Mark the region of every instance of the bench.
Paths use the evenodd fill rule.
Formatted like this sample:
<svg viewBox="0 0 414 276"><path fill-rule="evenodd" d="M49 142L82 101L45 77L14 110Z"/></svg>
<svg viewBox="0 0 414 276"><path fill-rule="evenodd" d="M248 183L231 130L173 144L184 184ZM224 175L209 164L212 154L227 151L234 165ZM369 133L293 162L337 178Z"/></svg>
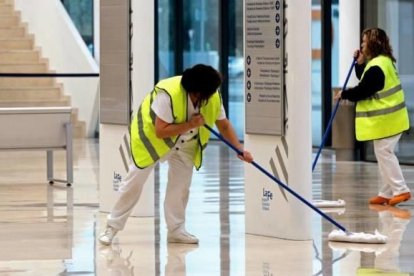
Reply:
<svg viewBox="0 0 414 276"><path fill-rule="evenodd" d="M51 185L55 182L62 182L69 186L73 183L73 155L72 140L71 107L16 107L12 108L0 108L0 150L45 150L47 153L47 179ZM57 179L53 178L53 150L66 150L66 180Z"/></svg>

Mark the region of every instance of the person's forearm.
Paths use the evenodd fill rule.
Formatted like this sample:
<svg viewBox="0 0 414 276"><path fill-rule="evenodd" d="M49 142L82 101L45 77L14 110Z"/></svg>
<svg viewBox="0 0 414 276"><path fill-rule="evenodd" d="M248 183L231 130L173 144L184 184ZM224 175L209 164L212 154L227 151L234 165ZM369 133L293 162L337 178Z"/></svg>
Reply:
<svg viewBox="0 0 414 276"><path fill-rule="evenodd" d="M249 163L253 161L253 157L250 152L244 150L243 146L240 142L234 129L232 125L228 119L222 119L224 120L220 120L216 121L216 125L221 135L227 141L236 148L238 149L238 158Z"/></svg>
<svg viewBox="0 0 414 276"><path fill-rule="evenodd" d="M360 81L358 85L352 88L342 91L341 97L344 99L349 100L354 102L366 99L372 96L377 92L381 90L384 86L385 80L385 76L379 66L374 66L366 71L364 78Z"/></svg>
<svg viewBox="0 0 414 276"><path fill-rule="evenodd" d="M173 124L168 124L158 129L157 129L156 133L157 137L162 139L175 136L180 135L196 127L192 126L190 122L183 122L185 123Z"/></svg>
<svg viewBox="0 0 414 276"><path fill-rule="evenodd" d="M219 127L220 134L228 141L234 146L238 149L243 152L243 146L240 142L238 138L234 129L230 123L227 124L226 123L223 127Z"/></svg>
<svg viewBox="0 0 414 276"><path fill-rule="evenodd" d="M200 114L196 114L191 117L189 121L181 123L168 123L157 117L156 116L155 124L155 128L156 136L161 139L170 137L183 134L184 133L201 126L204 124L204 120L202 115Z"/></svg>
<svg viewBox="0 0 414 276"><path fill-rule="evenodd" d="M361 78L366 65L365 63L361 64L355 64L355 71L356 77L360 80Z"/></svg>

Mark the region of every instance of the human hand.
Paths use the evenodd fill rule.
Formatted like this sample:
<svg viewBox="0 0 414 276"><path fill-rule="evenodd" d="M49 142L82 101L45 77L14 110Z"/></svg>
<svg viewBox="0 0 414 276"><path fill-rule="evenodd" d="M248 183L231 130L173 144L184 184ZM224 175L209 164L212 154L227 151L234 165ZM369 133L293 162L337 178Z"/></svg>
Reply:
<svg viewBox="0 0 414 276"><path fill-rule="evenodd" d="M238 157L240 160L250 163L253 161L253 157L251 153L248 151L242 150L242 155L239 154Z"/></svg>
<svg viewBox="0 0 414 276"><path fill-rule="evenodd" d="M340 100L341 98L342 90L340 91L334 96L334 100Z"/></svg>
<svg viewBox="0 0 414 276"><path fill-rule="evenodd" d="M190 118L189 123L191 127L192 128L196 128L204 125L205 123L203 116L200 114L196 114L194 115Z"/></svg>
<svg viewBox="0 0 414 276"><path fill-rule="evenodd" d="M362 52L358 49L354 51L354 56L353 54L354 60L355 58L358 64L363 64L365 62L365 58Z"/></svg>

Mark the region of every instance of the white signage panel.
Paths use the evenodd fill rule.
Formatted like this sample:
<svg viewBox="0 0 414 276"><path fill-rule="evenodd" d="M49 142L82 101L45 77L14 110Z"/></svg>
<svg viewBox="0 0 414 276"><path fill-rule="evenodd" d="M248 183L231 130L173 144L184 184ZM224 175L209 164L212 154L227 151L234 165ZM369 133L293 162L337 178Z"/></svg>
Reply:
<svg viewBox="0 0 414 276"><path fill-rule="evenodd" d="M245 32L245 102L246 128L246 133L251 134L259 134L284 135L284 72L283 67L284 55L283 24L284 20L283 9L283 1L278 0L272 1L245 0L245 16L244 20Z"/></svg>

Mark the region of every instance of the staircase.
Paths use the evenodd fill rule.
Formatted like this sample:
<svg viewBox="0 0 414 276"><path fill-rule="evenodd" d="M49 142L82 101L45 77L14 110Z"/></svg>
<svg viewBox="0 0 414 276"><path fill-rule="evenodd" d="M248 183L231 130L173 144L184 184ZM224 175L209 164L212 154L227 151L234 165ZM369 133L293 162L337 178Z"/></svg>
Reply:
<svg viewBox="0 0 414 276"><path fill-rule="evenodd" d="M49 68L48 60L42 57L40 49L34 47L34 39L33 35L27 33L27 29L25 24L21 22L19 12L15 11L12 0L0 0L0 73L54 73ZM63 93L63 85L56 82L55 78L45 77L34 77L30 78L12 77L0 77L0 107L24 107L71 106L70 97ZM72 114L73 134L73 138L81 138L86 136L85 123L77 119L77 110L75 107Z"/></svg>

